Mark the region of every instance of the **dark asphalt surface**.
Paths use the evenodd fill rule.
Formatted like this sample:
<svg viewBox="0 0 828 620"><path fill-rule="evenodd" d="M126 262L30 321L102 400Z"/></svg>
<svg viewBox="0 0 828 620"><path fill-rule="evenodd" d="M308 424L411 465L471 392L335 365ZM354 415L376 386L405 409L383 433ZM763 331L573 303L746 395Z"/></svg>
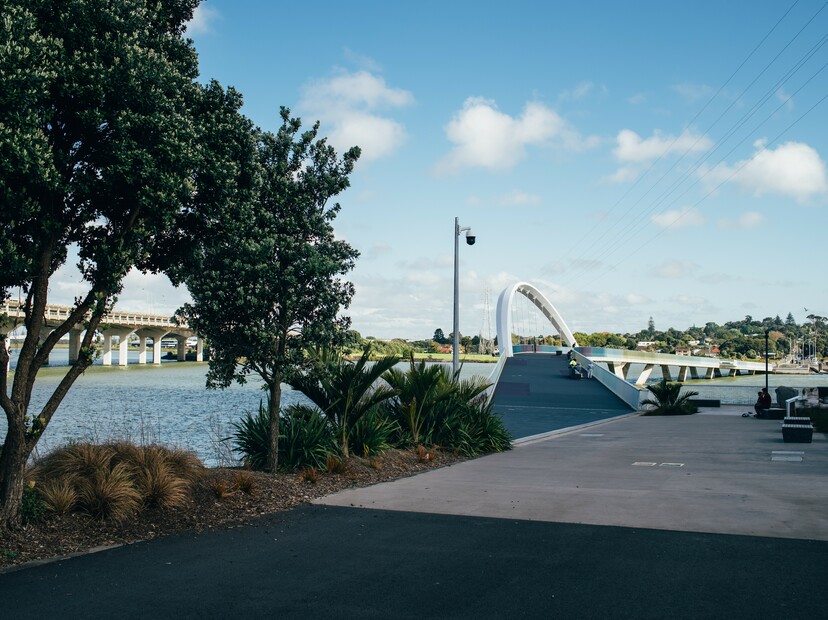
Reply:
<svg viewBox="0 0 828 620"><path fill-rule="evenodd" d="M164 538L0 575L0 614L9 619L39 618L505 618L825 618L824 588L828 553L828 542L718 535L316 506L306 506L240 528Z"/></svg>
<svg viewBox="0 0 828 620"><path fill-rule="evenodd" d="M568 378L568 360L566 356L557 356L553 354L534 353L515 356L507 360L497 384L493 401L495 412L501 416L512 437L516 439L615 417L632 411L626 404L596 380L573 380Z"/></svg>

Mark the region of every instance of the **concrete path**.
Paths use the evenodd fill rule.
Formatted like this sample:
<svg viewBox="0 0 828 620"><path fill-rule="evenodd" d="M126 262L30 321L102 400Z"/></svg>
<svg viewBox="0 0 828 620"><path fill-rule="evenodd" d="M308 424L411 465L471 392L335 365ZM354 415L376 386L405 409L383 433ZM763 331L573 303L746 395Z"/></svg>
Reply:
<svg viewBox="0 0 828 620"><path fill-rule="evenodd" d="M628 417L524 445L506 453L492 455L414 477L361 489L349 490L318 500L319 504L531 520L806 539L828 540L828 445L824 434L816 433L813 444L784 444L778 421L741 418L742 407L703 411L702 415L669 417Z"/></svg>

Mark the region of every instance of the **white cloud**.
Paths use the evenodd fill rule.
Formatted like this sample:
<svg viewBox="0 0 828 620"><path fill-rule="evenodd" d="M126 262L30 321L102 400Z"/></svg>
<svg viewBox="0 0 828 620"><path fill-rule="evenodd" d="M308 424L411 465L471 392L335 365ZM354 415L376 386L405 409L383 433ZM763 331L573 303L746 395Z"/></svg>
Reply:
<svg viewBox="0 0 828 620"><path fill-rule="evenodd" d="M624 129L616 136L617 146L613 151L616 158L620 161L625 162L644 163L665 155L676 153L695 152L708 150L713 144L711 140L705 136L696 134L686 130L677 137L669 135L663 135L657 129L651 137L644 139L632 130Z"/></svg>
<svg viewBox="0 0 828 620"><path fill-rule="evenodd" d="M467 168L479 167L491 170L503 170L512 168L525 157L527 147L546 145L554 143L568 149L579 150L596 145L597 138L584 138L565 120L552 109L539 102L528 102L519 117L513 117L499 110L493 101L472 96L465 101L463 107L445 127L447 138L455 145L452 151L437 164L434 171L451 173Z"/></svg>
<svg viewBox="0 0 828 620"><path fill-rule="evenodd" d="M622 166L612 174L602 178L601 181L605 183L624 183L636 180L641 173L641 170L634 166Z"/></svg>
<svg viewBox="0 0 828 620"><path fill-rule="evenodd" d="M690 261L668 261L655 267L651 272L658 277L670 279L676 279L689 277L699 266Z"/></svg>
<svg viewBox="0 0 828 620"><path fill-rule="evenodd" d="M404 125L378 112L388 108L400 108L414 103L413 95L408 91L388 86L383 78L365 70L353 73L341 72L330 78L313 81L304 87L303 94L299 107L324 123L333 125L333 129L325 132L330 142L341 151L357 144L363 151L362 159L368 161L378 159L390 154L404 142L407 136Z"/></svg>
<svg viewBox="0 0 828 620"><path fill-rule="evenodd" d="M512 190L512 191L497 198L497 202L501 205L506 206L536 206L542 203L540 196L516 190Z"/></svg>
<svg viewBox="0 0 828 620"><path fill-rule="evenodd" d="M794 142L786 142L773 149L765 148L764 141L757 141L754 145L756 150L750 159L738 162L732 166L721 164L704 174L715 182L734 181L758 196L769 193L791 196L803 203L812 197L828 195L828 176L825 163L814 148L804 143Z"/></svg>
<svg viewBox="0 0 828 620"><path fill-rule="evenodd" d="M793 110L794 106L794 102L792 97L785 92L783 88L779 88L775 94L776 99L781 103L784 103L787 110L789 111Z"/></svg>
<svg viewBox="0 0 828 620"><path fill-rule="evenodd" d="M563 91L558 98L563 101L574 101L583 99L593 91L595 86L591 81L582 81L572 89Z"/></svg>
<svg viewBox="0 0 828 620"><path fill-rule="evenodd" d="M220 13L215 9L203 4L201 4L195 8L192 19L186 25L185 34L191 37L195 35L204 34L208 33L212 31L212 26L220 17Z"/></svg>
<svg viewBox="0 0 828 620"><path fill-rule="evenodd" d="M674 210L666 211L651 215L651 221L658 227L675 229L695 226L699 226L705 223L705 218L699 211L691 208L680 210Z"/></svg>
<svg viewBox="0 0 828 620"><path fill-rule="evenodd" d="M628 103L635 105L640 105L646 103L648 99L647 95L644 93L637 93L627 99Z"/></svg>
<svg viewBox="0 0 828 620"><path fill-rule="evenodd" d="M757 212L747 211L734 220L728 219L720 219L718 223L720 228L729 229L749 229L757 227L765 221L765 216Z"/></svg>
<svg viewBox="0 0 828 620"><path fill-rule="evenodd" d="M708 97L713 93L713 89L709 85L697 84L683 83L672 86L672 89L683 98L692 103L697 101L700 99Z"/></svg>

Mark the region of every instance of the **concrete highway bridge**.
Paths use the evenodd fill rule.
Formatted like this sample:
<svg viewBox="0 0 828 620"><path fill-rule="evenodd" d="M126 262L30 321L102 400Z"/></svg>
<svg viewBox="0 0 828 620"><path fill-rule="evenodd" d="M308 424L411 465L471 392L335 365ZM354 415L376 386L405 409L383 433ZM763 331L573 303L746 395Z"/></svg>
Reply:
<svg viewBox="0 0 828 620"><path fill-rule="evenodd" d="M513 307L518 294L526 297L555 328L563 341L560 347L527 345L501 346L501 356L489 379L493 386L491 393L495 410L503 419L513 436L524 438L555 430L580 426L639 410L641 401L649 396L646 385L654 369L658 369L664 379L682 382L688 379L713 379L717 377L765 373L765 363L580 346L558 311L540 291L530 284L521 282L505 289L499 297L497 308L497 329L498 343L510 343L513 330ZM568 367L570 351L584 369L592 364L592 380L573 380L569 378ZM772 372L775 365L769 363L768 370Z"/></svg>
<svg viewBox="0 0 828 620"><path fill-rule="evenodd" d="M152 340L153 364L161 364L161 339L176 339L177 361L184 361L186 357L187 340L192 337L196 337L196 361L203 361L203 340L185 324L178 325L168 316L121 311L113 311L105 316L101 324L102 346L102 365L112 365L113 342L117 341L119 365L126 366L128 362L128 345L130 336L134 334L139 338L139 364L146 364L148 356L147 339ZM24 312L19 302L11 300L0 306L0 323L9 330L24 323ZM68 306L47 305L44 315L45 324L48 329L42 332L41 338L45 339L53 329L64 322L70 315L74 308ZM69 333L69 363L78 360L81 338L85 328L82 322L74 326Z"/></svg>

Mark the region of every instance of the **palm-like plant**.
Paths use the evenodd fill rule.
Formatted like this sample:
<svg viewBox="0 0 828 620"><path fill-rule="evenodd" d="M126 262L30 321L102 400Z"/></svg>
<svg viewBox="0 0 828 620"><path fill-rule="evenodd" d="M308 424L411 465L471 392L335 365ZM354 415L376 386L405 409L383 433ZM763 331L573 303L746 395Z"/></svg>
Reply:
<svg viewBox="0 0 828 620"><path fill-rule="evenodd" d="M386 385L378 385L379 378L400 360L395 356L387 356L370 363L370 347L366 347L361 356L356 362L345 361L340 355L338 361L332 360L329 353L325 354L326 358L324 363L316 365L313 371L291 377L290 382L293 387L307 396L328 418L336 430L342 452L345 457L349 457L349 437L351 429L369 410L392 397L398 392Z"/></svg>
<svg viewBox="0 0 828 620"><path fill-rule="evenodd" d="M692 414L697 412L697 407L689 401L692 397L699 395L696 391L687 391L681 395L682 384L674 382L669 382L665 379L648 387L653 397L642 401L640 405L652 405L654 408L646 411L645 415L685 415Z"/></svg>
<svg viewBox="0 0 828 620"><path fill-rule="evenodd" d="M410 433L413 444L420 444L420 434L428 416L438 404L450 398L456 393L448 372L439 365L427 366L425 360L415 364L412 352L410 356L410 368L407 373L397 368L390 368L383 377L389 385L397 391L397 397L390 404L390 409L403 427Z"/></svg>

